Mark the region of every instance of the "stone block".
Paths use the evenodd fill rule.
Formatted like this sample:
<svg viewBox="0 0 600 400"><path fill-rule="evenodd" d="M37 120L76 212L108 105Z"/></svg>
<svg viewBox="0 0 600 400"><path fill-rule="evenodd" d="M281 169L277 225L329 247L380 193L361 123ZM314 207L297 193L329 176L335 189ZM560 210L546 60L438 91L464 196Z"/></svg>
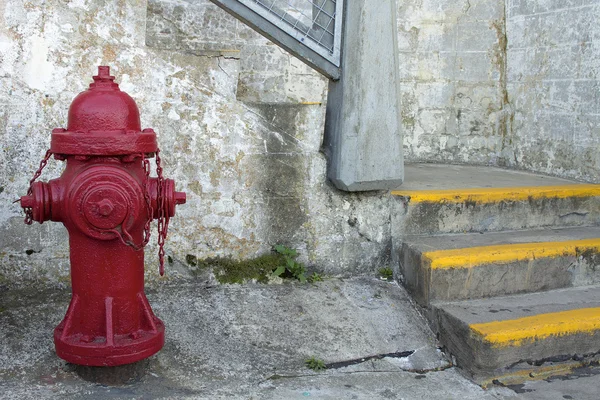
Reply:
<svg viewBox="0 0 600 400"><path fill-rule="evenodd" d="M417 38L418 42L417 51L422 52L429 52L452 51L456 49L457 35L457 25L450 22L444 22L440 23L427 21L419 25Z"/></svg>
<svg viewBox="0 0 600 400"><path fill-rule="evenodd" d="M417 100L418 107L421 109L427 108L440 109L444 109L453 102L454 90L454 82L434 81L432 82L420 82L416 84L414 96Z"/></svg>
<svg viewBox="0 0 600 400"><path fill-rule="evenodd" d="M461 20L456 27L456 50L459 52L486 52L498 46L498 32L490 22L486 21L462 22Z"/></svg>

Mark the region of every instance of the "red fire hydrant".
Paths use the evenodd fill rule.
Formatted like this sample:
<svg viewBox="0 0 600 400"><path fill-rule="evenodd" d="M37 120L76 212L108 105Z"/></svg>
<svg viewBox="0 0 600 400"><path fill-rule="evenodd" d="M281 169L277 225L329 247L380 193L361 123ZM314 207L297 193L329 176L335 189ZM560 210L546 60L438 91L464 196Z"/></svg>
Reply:
<svg viewBox="0 0 600 400"><path fill-rule="evenodd" d="M69 234L72 292L72 298L64 320L54 330L54 341L57 355L71 363L93 366L114 366L135 362L155 354L164 345L164 325L154 314L144 293L144 247L150 239L150 221L157 218L160 267L162 276L164 261L164 245L170 216L174 216L176 204L185 204L186 194L175 190L174 180L163 179L155 132L151 129L141 130L138 106L133 99L118 87L107 66L100 66L89 88L74 99L69 109L67 129L52 130L51 146L30 183L28 194L19 200L26 213L25 222L30 225L34 219L40 223L49 220L63 223ZM47 182L35 182L52 154L57 160L66 160L66 167L61 177ZM150 178L149 158L156 155L157 178Z"/></svg>

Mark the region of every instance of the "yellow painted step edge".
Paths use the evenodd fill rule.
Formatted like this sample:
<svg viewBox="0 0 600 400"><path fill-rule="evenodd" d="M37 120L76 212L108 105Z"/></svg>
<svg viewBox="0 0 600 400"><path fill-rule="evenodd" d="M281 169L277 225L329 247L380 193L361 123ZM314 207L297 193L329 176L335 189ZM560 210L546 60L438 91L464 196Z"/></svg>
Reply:
<svg viewBox="0 0 600 400"><path fill-rule="evenodd" d="M431 269L448 269L452 268L463 269L494 263L505 263L543 258L552 258L562 256L575 256L587 251L600 252L600 238L592 238L578 240L554 242L520 243L453 249L424 252L421 257L429 264Z"/></svg>
<svg viewBox="0 0 600 400"><path fill-rule="evenodd" d="M494 203L502 201L519 201L531 199L550 198L587 197L600 196L600 185L594 184L574 184L570 185L544 186L504 187L506 188L469 188L438 190L396 190L391 192L392 195L399 196L410 197L411 202L440 202L461 203L466 201L470 201L480 203Z"/></svg>
<svg viewBox="0 0 600 400"><path fill-rule="evenodd" d="M535 315L511 320L489 322L470 325L470 329L484 341L495 347L519 346L525 343L529 343L553 336L562 336L576 334L592 334L600 330L600 307L598 308L587 308Z"/></svg>

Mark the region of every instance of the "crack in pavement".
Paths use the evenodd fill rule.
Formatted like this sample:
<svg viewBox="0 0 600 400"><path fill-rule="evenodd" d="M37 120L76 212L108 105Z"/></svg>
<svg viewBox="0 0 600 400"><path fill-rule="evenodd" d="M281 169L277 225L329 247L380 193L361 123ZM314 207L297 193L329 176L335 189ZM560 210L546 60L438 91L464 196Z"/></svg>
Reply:
<svg viewBox="0 0 600 400"><path fill-rule="evenodd" d="M600 350L595 352L582 354L569 354L557 355L549 357L536 360L532 359L521 359L509 365L506 369L510 369L516 367L517 365L525 363L529 365L536 366L542 366L546 363L558 363L572 361L584 362L587 360L593 362L592 358L596 356L600 355Z"/></svg>
<svg viewBox="0 0 600 400"><path fill-rule="evenodd" d="M405 358L415 353L415 350L408 351L389 353L380 354L361 358L343 361L325 364L325 369L336 369L343 368L348 366L360 364L372 360L377 360L385 358Z"/></svg>
<svg viewBox="0 0 600 400"><path fill-rule="evenodd" d="M337 373L346 375L353 374L368 374L391 373L405 372L418 374L419 375L423 375L428 373L445 371L446 370L454 367L453 363L447 365L429 369L408 369L380 370L356 371L342 371ZM283 375L275 374L267 378L263 381L259 383L261 383L283 379L288 379L309 377L324 376L328 376L317 373L308 373L310 374L305 374Z"/></svg>
<svg viewBox="0 0 600 400"><path fill-rule="evenodd" d="M325 364L325 370L335 370L354 365L362 364L363 363L374 360L379 360L385 358L407 358L416 352L416 350L378 354L361 358ZM405 372L419 374L426 374L426 373L443 371L454 367L453 363L449 362L447 364L432 368L425 368L421 369L411 368L407 369L403 368L391 370L379 370L357 371L340 371L339 374L353 374L376 373L390 373ZM304 374L283 375L275 374L265 379L263 382L284 379L288 379L319 376L319 373L310 373Z"/></svg>

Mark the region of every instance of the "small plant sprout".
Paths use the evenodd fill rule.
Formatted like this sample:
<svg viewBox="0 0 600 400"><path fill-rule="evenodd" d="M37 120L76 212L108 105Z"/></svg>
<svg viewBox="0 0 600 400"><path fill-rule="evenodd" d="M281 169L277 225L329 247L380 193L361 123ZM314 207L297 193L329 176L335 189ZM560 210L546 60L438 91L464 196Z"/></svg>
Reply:
<svg viewBox="0 0 600 400"><path fill-rule="evenodd" d="M327 368L323 360L315 358L313 355L312 357L311 357L305 361L307 368L317 371L325 370Z"/></svg>
<svg viewBox="0 0 600 400"><path fill-rule="evenodd" d="M294 278L303 283L307 282L306 274L306 270L303 264L296 261L298 255L296 250L287 247L282 245L277 245L273 247L274 251L282 256L284 260L284 265L280 265L273 271L272 275L276 277L288 277Z"/></svg>
<svg viewBox="0 0 600 400"><path fill-rule="evenodd" d="M382 279L388 280L392 280L393 278L393 271L391 268L387 267L383 268L380 268L379 270L379 274Z"/></svg>
<svg viewBox="0 0 600 400"><path fill-rule="evenodd" d="M314 273L310 275L308 279L309 281L309 282L313 283L317 282L321 282L323 281L323 277L319 274L315 272L312 272Z"/></svg>

